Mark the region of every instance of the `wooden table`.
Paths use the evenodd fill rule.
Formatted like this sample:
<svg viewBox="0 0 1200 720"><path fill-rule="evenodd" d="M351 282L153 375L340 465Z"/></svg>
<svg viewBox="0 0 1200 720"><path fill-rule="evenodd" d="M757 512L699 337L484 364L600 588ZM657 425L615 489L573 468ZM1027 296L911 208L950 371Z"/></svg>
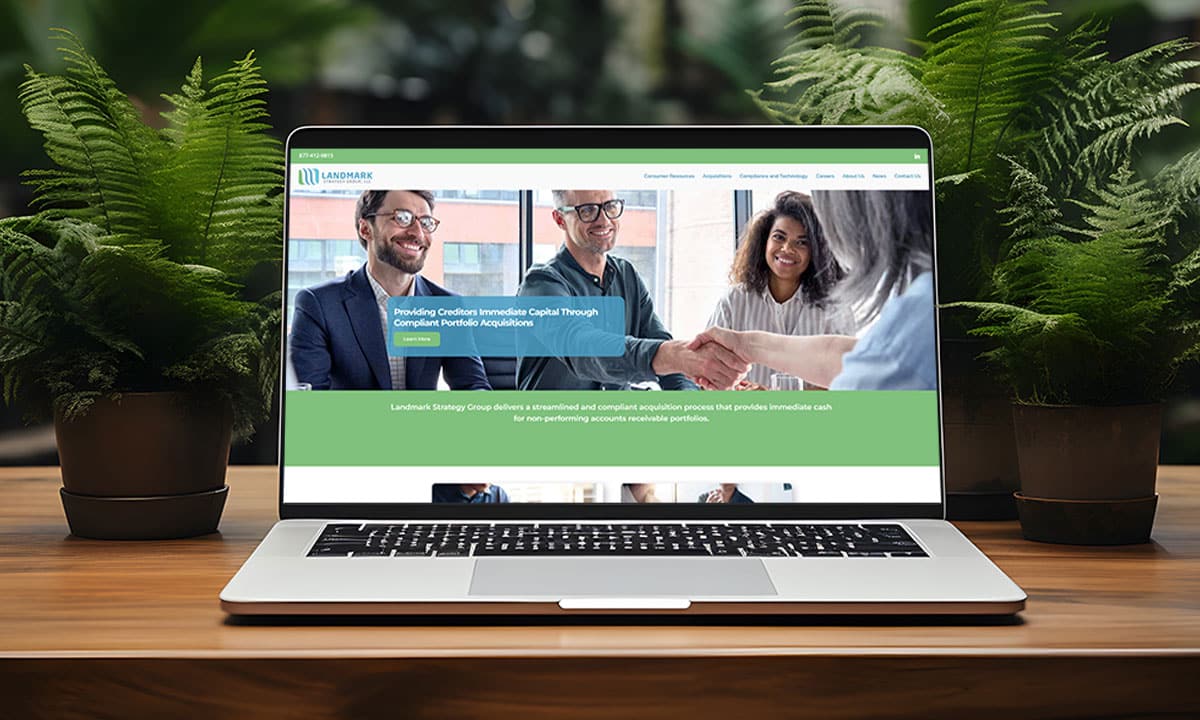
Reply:
<svg viewBox="0 0 1200 720"><path fill-rule="evenodd" d="M617 718L636 717L993 718L1200 717L1200 467L1162 467L1159 475L1160 506L1152 545L1111 548L1046 545L1022 541L1016 523L963 522L960 527L1030 595L1026 611L1013 623L910 619L906 622L833 619L676 622L614 618L598 624L527 621L500 625L428 620L366 624L262 626L230 622L219 609L216 595L275 519L275 469L235 467L221 534L186 541L104 542L70 538L60 507L57 468L0 469L0 584L5 604L0 617L0 718L73 718L428 717Z"/></svg>

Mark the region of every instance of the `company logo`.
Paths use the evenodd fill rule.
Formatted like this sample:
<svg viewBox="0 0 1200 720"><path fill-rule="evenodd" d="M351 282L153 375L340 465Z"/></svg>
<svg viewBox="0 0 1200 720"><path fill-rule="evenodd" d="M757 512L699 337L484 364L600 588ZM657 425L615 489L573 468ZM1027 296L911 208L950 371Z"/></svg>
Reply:
<svg viewBox="0 0 1200 720"><path fill-rule="evenodd" d="M312 188L318 186L357 186L370 185L373 181L373 171L345 170L323 170L312 167L299 167L297 171L297 186Z"/></svg>
<svg viewBox="0 0 1200 720"><path fill-rule="evenodd" d="M298 168L298 185L303 186L311 186L319 184L320 180L319 175L319 170L316 168Z"/></svg>

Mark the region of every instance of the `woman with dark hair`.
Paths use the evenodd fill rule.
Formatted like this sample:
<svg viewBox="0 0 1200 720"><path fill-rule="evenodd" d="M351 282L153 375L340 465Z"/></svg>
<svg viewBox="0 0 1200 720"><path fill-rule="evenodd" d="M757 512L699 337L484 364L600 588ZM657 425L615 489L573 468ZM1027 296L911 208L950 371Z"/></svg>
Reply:
<svg viewBox="0 0 1200 720"><path fill-rule="evenodd" d="M769 332L742 332L714 326L697 336L691 345L696 348L706 342L718 342L746 361L766 364L831 389L932 390L937 388L937 359L933 273L933 225L932 202L928 191L822 191L814 194L814 206L829 236L830 246L852 269L833 295L838 299L862 311L864 324L873 323L861 338L835 334L797 338ZM708 380L701 379L701 386L712 387Z"/></svg>
<svg viewBox="0 0 1200 720"><path fill-rule="evenodd" d="M855 331L854 317L847 308L831 299L831 292L845 273L830 250L809 196L798 192L786 191L777 196L772 208L754 216L743 232L730 274L732 285L719 302L709 321L709 325L744 331L762 331L786 335L852 335ZM745 379L752 386L769 387L771 373L779 371L765 364L754 364Z"/></svg>

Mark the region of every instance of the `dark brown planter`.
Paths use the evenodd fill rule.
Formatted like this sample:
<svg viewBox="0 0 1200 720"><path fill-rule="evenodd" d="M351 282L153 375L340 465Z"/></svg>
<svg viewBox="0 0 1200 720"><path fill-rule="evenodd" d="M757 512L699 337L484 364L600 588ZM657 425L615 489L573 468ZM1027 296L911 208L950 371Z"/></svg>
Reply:
<svg viewBox="0 0 1200 720"><path fill-rule="evenodd" d="M978 356L990 347L984 340L943 338L941 345L941 370L943 437L943 465L945 473L948 518L954 520L1010 520L1018 517L1013 494L1020 487L1019 481L1011 404L1008 389L995 381Z"/></svg>
<svg viewBox="0 0 1200 720"><path fill-rule="evenodd" d="M1024 536L1032 540L1078 544L1129 544L1149 541L1157 498L1155 490L1162 408L1161 403L1113 407L1013 405L1021 490L1016 497Z"/></svg>
<svg viewBox="0 0 1200 720"><path fill-rule="evenodd" d="M55 426L64 486L61 495L72 535L101 539L158 539L188 537L216 532L228 489L225 483L232 429L232 412L228 403L205 400L186 393L123 393L118 401L99 399L85 416L68 422L56 416Z"/></svg>

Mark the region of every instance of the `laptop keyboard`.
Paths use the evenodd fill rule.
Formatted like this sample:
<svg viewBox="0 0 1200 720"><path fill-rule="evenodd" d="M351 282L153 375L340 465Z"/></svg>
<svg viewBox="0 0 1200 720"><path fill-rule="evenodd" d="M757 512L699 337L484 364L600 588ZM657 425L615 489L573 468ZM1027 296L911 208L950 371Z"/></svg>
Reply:
<svg viewBox="0 0 1200 720"><path fill-rule="evenodd" d="M900 524L643 524L541 523L519 524L460 523L420 523L398 524L367 523L363 524L327 524L308 557L404 557L561 556L656 556L928 557Z"/></svg>

